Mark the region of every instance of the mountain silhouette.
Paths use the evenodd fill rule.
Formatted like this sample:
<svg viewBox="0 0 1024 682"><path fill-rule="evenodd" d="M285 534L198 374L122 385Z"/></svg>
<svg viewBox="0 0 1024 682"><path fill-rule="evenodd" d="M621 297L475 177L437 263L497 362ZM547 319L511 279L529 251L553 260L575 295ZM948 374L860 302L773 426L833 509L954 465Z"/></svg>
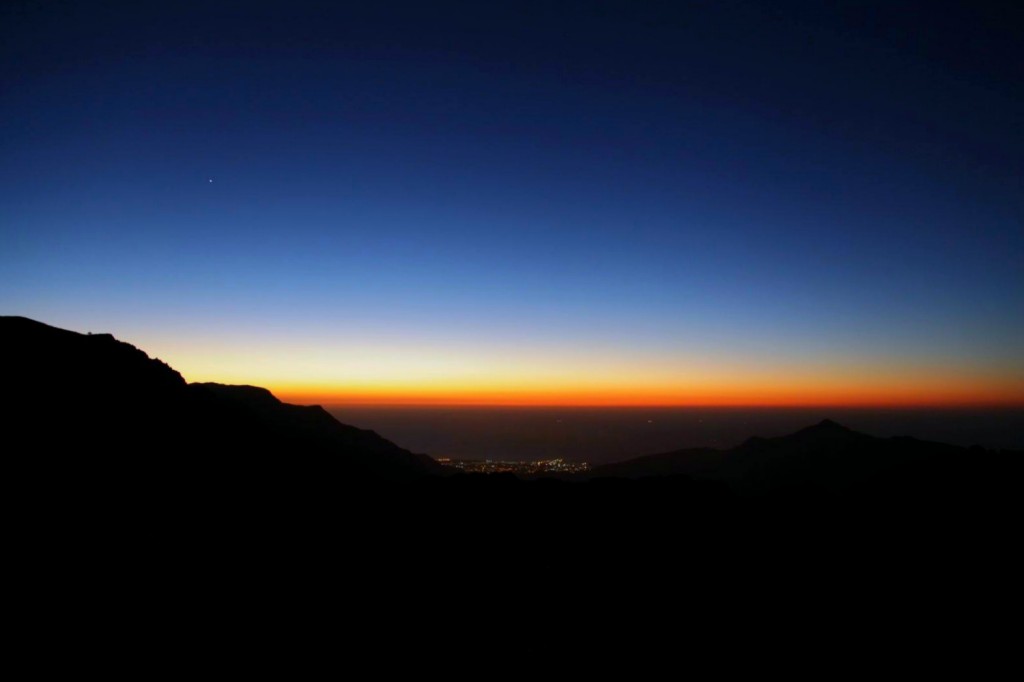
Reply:
<svg viewBox="0 0 1024 682"><path fill-rule="evenodd" d="M825 640L838 632L819 617L822 607L844 619L864 604L874 632L891 603L918 614L926 651L949 613L948 586L963 579L962 564L985 567L969 592L995 585L983 602L1000 604L1005 595L991 567L1013 567L1021 454L955 447L908 438L875 438L827 421L778 438L752 438L729 450L689 449L638 458L594 469L590 478L521 480L511 475L456 474L369 431L340 423L319 407L284 404L264 388L188 382L168 365L107 334L78 334L23 318L0 317L5 397L3 441L19 560L44 585L31 594L33 614L75 630L83 652L100 650L89 637L96 631L109 647L101 616L112 612L131 628L127 642L140 649L198 631L218 647L234 632L251 656L250 638L270 621L309 625L300 637L337 641L334 620L359 625L355 645L382 660L411 652L429 663L445 652L479 654L491 666L522 656L522 641L541 641L553 651L605 664L604 650L627 652L657 645L675 656L680 642L705 631L728 650L714 656L715 665L738 652L733 632L779 633L788 656L792 632L778 616L802 608ZM438 628L438 614L459 614L460 630ZM523 621L530 627L497 637L495 624ZM902 642L908 621L897 618L892 640ZM685 623L665 625L667 604ZM860 622L849 619L853 641L861 642ZM268 585L285 595L267 606ZM980 615L968 611L954 622L977 622ZM294 605L294 613L273 611L277 604ZM922 542L942 550L922 554Z"/></svg>
<svg viewBox="0 0 1024 682"><path fill-rule="evenodd" d="M1001 485L999 478L991 475L994 471L1019 472L1022 460L1021 453L1006 451L990 451L978 447L966 448L907 437L879 438L857 432L828 419L788 435L772 438L752 437L735 448L724 450L706 448L688 449L640 457L594 468L589 474L590 478L613 477L637 479L660 476L687 476L695 479L726 483L735 492L756 494L800 491L807 492L862 494L899 487L902 494L961 490L966 483L974 482Z"/></svg>
<svg viewBox="0 0 1024 682"><path fill-rule="evenodd" d="M190 384L165 363L108 334L82 334L52 327L23 317L0 317L0 333L6 352L3 359L10 442L25 442L55 458L87 463L94 474L107 467L109 476L118 477L130 471L165 479L181 476L239 481L266 478L280 482L298 477L315 482L327 476L339 484L352 479L405 479L442 472L444 468L428 456L414 454L371 432L341 423L320 407L284 404L263 388L205 383ZM100 455L75 458L71 455L87 452Z"/></svg>
<svg viewBox="0 0 1024 682"><path fill-rule="evenodd" d="M165 363L108 334L80 334L21 317L0 317L0 333L6 352L3 359L7 406L6 442L40 454L31 462L98 489L120 484L122 490L143 481L156 486L241 492L273 488L278 491L318 491L326 496L374 482L421 481L420 490L442 489L469 495L483 506L527 488L535 499L559 499L588 480L595 484L590 496L673 495L679 492L704 499L722 493L759 494L798 491L869 496L885 490L904 495L1003 486L1019 478L1021 453L960 447L908 438L876 438L827 420L782 437L753 437L731 450L697 448L650 455L594 468L588 475L543 481L457 475L428 456L410 452L370 431L340 423L321 407L284 404L264 388L189 382ZM644 483L644 493L628 482L660 480L656 489Z"/></svg>

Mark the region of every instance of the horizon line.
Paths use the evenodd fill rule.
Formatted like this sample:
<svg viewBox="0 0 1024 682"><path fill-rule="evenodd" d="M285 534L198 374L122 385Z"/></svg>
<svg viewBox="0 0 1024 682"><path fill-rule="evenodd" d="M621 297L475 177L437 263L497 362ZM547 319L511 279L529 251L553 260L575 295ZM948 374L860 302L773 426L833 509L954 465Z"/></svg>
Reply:
<svg viewBox="0 0 1024 682"><path fill-rule="evenodd" d="M735 410L766 409L789 410L963 410L971 409L984 410L1024 410L1024 403L856 403L852 404L834 403L742 403L732 404L710 403L680 403L676 404L660 403L546 403L524 402L471 402L355 401L303 401L302 404L315 405L327 408L472 408L488 409L509 408L544 409L698 409ZM286 402L295 401L298 397L285 394L282 399Z"/></svg>

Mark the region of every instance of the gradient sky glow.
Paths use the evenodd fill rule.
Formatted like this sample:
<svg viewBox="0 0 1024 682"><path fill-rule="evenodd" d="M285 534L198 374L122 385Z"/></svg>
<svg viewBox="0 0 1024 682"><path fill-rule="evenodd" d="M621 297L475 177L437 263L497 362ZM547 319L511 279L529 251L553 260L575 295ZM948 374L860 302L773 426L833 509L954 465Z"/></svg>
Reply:
<svg viewBox="0 0 1024 682"><path fill-rule="evenodd" d="M465 3L161 3L5 3L0 11L3 131L0 146L0 310L80 331L108 331L169 362L190 380L256 384L303 402L730 405L1024 405L1024 57L1021 12L1005 3L793 2L771 11L760 2L707 3Z"/></svg>

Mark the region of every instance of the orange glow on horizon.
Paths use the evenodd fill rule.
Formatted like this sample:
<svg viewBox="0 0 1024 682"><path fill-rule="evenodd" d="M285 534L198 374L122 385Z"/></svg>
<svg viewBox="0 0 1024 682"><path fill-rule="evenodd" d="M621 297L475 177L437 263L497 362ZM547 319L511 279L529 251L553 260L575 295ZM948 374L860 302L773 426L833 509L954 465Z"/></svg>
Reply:
<svg viewBox="0 0 1024 682"><path fill-rule="evenodd" d="M283 401L299 404L409 406L639 407L813 407L886 408L1024 408L1024 399L1019 392L984 390L977 387L948 388L927 391L911 386L901 390L865 389L859 390L841 387L802 391L787 391L766 387L743 390L697 391L680 391L596 392L564 390L449 390L357 391L329 390L322 387L283 386L270 389Z"/></svg>
<svg viewBox="0 0 1024 682"><path fill-rule="evenodd" d="M983 360L964 363L951 358L866 356L732 357L725 354L696 353L662 356L597 349L492 349L468 347L445 348L422 346L347 346L324 343L286 344L161 345L149 343L191 382L262 385L284 401L297 404L346 405L414 405L612 407L739 407L1024 408L1024 371L1016 365Z"/></svg>

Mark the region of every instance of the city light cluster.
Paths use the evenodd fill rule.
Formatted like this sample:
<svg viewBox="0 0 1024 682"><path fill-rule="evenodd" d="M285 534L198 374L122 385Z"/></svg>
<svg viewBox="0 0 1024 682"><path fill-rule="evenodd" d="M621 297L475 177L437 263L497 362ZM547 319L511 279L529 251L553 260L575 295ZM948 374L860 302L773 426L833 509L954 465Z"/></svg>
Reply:
<svg viewBox="0 0 1024 682"><path fill-rule="evenodd" d="M525 461L457 459L441 457L436 460L442 464L471 473L511 473L519 475L535 475L549 473L556 473L561 474L586 472L590 468L588 462L571 462L560 458L544 460Z"/></svg>

